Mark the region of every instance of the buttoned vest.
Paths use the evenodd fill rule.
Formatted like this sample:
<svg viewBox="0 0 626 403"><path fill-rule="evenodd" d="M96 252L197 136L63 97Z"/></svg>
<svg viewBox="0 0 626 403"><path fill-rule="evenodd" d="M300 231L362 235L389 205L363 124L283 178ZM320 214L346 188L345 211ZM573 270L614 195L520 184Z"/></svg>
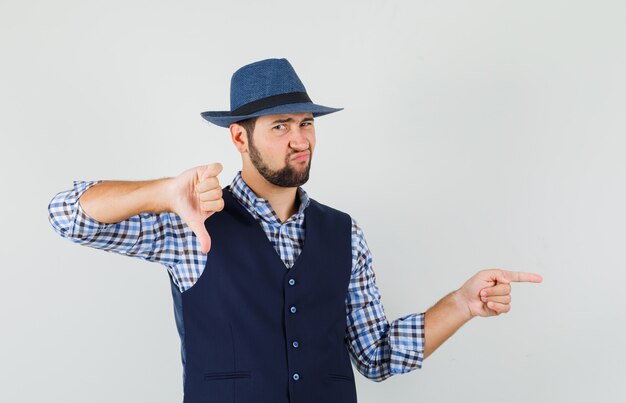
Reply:
<svg viewBox="0 0 626 403"><path fill-rule="evenodd" d="M350 279L352 258L351 235L351 219L349 215L311 199L304 213L305 236L303 249L292 267L287 268L259 223L232 195L227 185L223 190L224 209L210 216L204 223L212 241L204 270L192 287L181 293L170 277L176 323L181 339L181 351L183 366L184 403L355 403L357 399L353 371L345 342L346 322L346 298Z"/></svg>

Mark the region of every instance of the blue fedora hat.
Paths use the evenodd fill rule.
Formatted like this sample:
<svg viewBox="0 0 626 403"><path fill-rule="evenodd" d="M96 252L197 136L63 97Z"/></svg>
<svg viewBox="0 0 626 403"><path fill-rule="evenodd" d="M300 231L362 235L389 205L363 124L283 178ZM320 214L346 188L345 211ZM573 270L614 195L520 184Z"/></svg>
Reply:
<svg viewBox="0 0 626 403"><path fill-rule="evenodd" d="M228 128L231 123L253 117L265 115L310 112L316 117L339 111L343 109L324 106L313 103L308 95L304 86L291 65L285 58L277 59L272 58L259 61L241 67L232 75L230 91L230 111L210 111L202 112L201 116L207 121L219 126Z"/></svg>

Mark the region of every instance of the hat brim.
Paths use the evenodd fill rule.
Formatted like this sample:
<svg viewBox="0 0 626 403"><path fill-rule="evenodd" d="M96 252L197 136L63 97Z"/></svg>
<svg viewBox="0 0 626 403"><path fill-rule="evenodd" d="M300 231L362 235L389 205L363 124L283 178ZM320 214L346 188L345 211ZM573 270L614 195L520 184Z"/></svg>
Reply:
<svg viewBox="0 0 626 403"><path fill-rule="evenodd" d="M231 115L230 111L210 111L202 112L201 115L205 120L218 126L228 128L231 123L250 118L266 115L293 113L311 112L314 117L320 116L336 112L345 109L343 108L334 108L315 104L308 102L302 103L295 103L279 105L274 107L261 110L251 114L236 116Z"/></svg>

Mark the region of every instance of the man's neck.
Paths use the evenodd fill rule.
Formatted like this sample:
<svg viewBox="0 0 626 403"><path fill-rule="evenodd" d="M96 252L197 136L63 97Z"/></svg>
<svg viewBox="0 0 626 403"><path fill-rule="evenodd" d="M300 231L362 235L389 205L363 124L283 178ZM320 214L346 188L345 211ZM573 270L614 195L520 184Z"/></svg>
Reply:
<svg viewBox="0 0 626 403"><path fill-rule="evenodd" d="M248 186L254 192L256 196L267 200L278 217L281 223L286 221L290 217L298 211L299 205L299 199L297 193L297 187L283 187L277 186L269 182L256 171L252 170L246 170L244 166L241 173L242 178Z"/></svg>

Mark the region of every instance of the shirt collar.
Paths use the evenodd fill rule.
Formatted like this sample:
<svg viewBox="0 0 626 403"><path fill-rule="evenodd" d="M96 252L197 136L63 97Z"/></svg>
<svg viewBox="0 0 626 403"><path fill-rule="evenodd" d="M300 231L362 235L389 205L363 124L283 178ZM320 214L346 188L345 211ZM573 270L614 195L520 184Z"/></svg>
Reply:
<svg viewBox="0 0 626 403"><path fill-rule="evenodd" d="M238 171L230 185L230 190L233 196L252 214L271 222L276 222L280 223L274 211L269 203L266 199L258 197L256 195L243 179L241 175L241 171ZM297 220L303 215L306 208L310 204L310 199L307 193L302 187L297 187L297 195L300 202L298 211L295 215Z"/></svg>

